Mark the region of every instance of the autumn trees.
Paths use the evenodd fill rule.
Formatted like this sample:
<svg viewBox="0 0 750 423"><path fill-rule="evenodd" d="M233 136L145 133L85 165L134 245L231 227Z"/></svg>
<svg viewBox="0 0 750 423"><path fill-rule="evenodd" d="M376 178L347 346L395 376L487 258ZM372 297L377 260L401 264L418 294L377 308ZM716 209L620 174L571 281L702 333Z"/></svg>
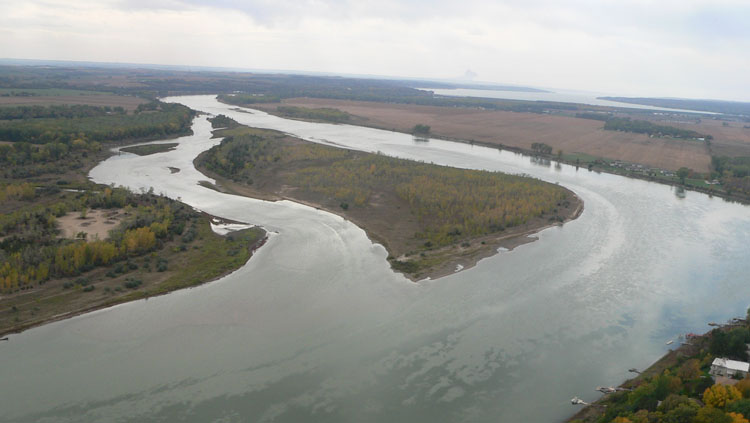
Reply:
<svg viewBox="0 0 750 423"><path fill-rule="evenodd" d="M105 188L101 193L86 193L83 198L72 201L62 201L43 206L31 206L0 216L0 291L5 292L21 289L55 278L78 275L99 266L107 266L118 261L145 254L158 249L162 241L182 234L186 223L198 216L190 208L180 203L150 194L134 194L122 189ZM57 236L56 217L81 207L123 208L127 218L117 227L112 230L108 239L78 240L62 239Z"/></svg>
<svg viewBox="0 0 750 423"><path fill-rule="evenodd" d="M212 171L237 181L249 183L272 174L286 185L330 199L331 203L344 210L367 207L374 195L394 196L409 205L404 214L416 217L421 229L414 237L435 246L444 246L461 240L502 231L506 228L522 225L531 219L547 215L555 219L560 208L570 205L569 193L561 187L530 178L510 175L494 172L459 169L306 143L284 143L282 135L269 131L252 130L245 134L234 132L202 156L201 163Z"/></svg>

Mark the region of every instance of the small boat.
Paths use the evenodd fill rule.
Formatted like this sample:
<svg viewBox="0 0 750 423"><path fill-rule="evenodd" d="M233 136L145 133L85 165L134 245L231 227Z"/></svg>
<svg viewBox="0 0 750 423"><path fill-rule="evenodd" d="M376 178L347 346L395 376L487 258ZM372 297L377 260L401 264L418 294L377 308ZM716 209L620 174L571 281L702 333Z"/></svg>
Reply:
<svg viewBox="0 0 750 423"><path fill-rule="evenodd" d="M670 340L666 342L666 345L670 345L673 344L674 341L672 340Z"/></svg>
<svg viewBox="0 0 750 423"><path fill-rule="evenodd" d="M0 338L0 341L8 341L9 338L7 337L3 337L5 338Z"/></svg>
<svg viewBox="0 0 750 423"><path fill-rule="evenodd" d="M576 405L588 405L588 403L587 403L576 396L577 397L572 398L571 400L571 404Z"/></svg>

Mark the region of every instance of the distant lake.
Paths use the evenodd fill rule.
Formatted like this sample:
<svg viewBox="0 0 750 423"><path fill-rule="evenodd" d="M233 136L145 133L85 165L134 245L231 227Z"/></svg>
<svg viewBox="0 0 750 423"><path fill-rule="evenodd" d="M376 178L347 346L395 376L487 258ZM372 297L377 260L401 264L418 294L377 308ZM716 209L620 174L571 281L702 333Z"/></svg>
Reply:
<svg viewBox="0 0 750 423"><path fill-rule="evenodd" d="M677 109L663 108L645 105L640 105L604 100L596 98L608 95L603 93L590 93L575 91L539 92L507 91L472 89L450 89L428 88L416 88L425 91L433 91L436 95L458 97L470 97L503 99L533 101L542 101L585 104L589 105L613 107L648 110L714 114L716 113L711 113Z"/></svg>

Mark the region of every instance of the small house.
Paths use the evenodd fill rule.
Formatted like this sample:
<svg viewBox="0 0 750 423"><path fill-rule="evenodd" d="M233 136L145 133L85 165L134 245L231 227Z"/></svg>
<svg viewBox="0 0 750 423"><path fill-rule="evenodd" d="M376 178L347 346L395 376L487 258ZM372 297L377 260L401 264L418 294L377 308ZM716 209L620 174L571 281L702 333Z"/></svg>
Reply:
<svg viewBox="0 0 750 423"><path fill-rule="evenodd" d="M750 369L750 363L732 360L724 358L715 358L711 366L709 373L713 376L736 377L743 378L747 376Z"/></svg>

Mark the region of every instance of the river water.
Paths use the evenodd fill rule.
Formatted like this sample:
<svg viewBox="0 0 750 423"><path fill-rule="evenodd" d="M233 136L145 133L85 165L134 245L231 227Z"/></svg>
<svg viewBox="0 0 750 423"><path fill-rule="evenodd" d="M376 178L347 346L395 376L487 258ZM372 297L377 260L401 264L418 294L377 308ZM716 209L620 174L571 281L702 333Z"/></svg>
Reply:
<svg viewBox="0 0 750 423"><path fill-rule="evenodd" d="M418 88L425 91L431 91L437 95L455 97L469 97L490 98L532 101L543 101L591 105L631 109L652 110L654 111L716 115L718 113L691 110L668 108L620 102L599 98L609 96L606 94L581 91L530 92L522 91L512 91L477 89L453 88L449 89L433 88Z"/></svg>
<svg viewBox="0 0 750 423"><path fill-rule="evenodd" d="M313 141L455 166L528 174L569 187L585 200L585 211L578 220L540 232L540 240L481 261L478 266L438 280L413 283L390 271L384 248L369 241L363 231L340 217L289 202L271 203L222 194L196 185L206 178L191 166L194 156L214 144L206 117L195 118L194 135L181 138L175 151L141 157L125 153L112 157L90 172L94 181L162 192L215 215L260 225L271 231L271 238L242 269L216 282L162 296L117 306L26 331L0 344L0 422L120 422L179 421L202 422L559 422L577 410L569 401L574 395L590 401L598 397L595 386L616 384L628 377L627 368L644 368L666 351L665 342L684 332L707 330L706 323L743 315L750 298L746 275L750 274L750 215L746 207L692 192L678 193L671 187L563 166L536 164L527 156L445 141L416 142L408 135L366 128L290 121L255 111L237 112L207 96L169 98L208 113L223 113L249 125L282 130ZM182 169L173 175L167 166Z"/></svg>

